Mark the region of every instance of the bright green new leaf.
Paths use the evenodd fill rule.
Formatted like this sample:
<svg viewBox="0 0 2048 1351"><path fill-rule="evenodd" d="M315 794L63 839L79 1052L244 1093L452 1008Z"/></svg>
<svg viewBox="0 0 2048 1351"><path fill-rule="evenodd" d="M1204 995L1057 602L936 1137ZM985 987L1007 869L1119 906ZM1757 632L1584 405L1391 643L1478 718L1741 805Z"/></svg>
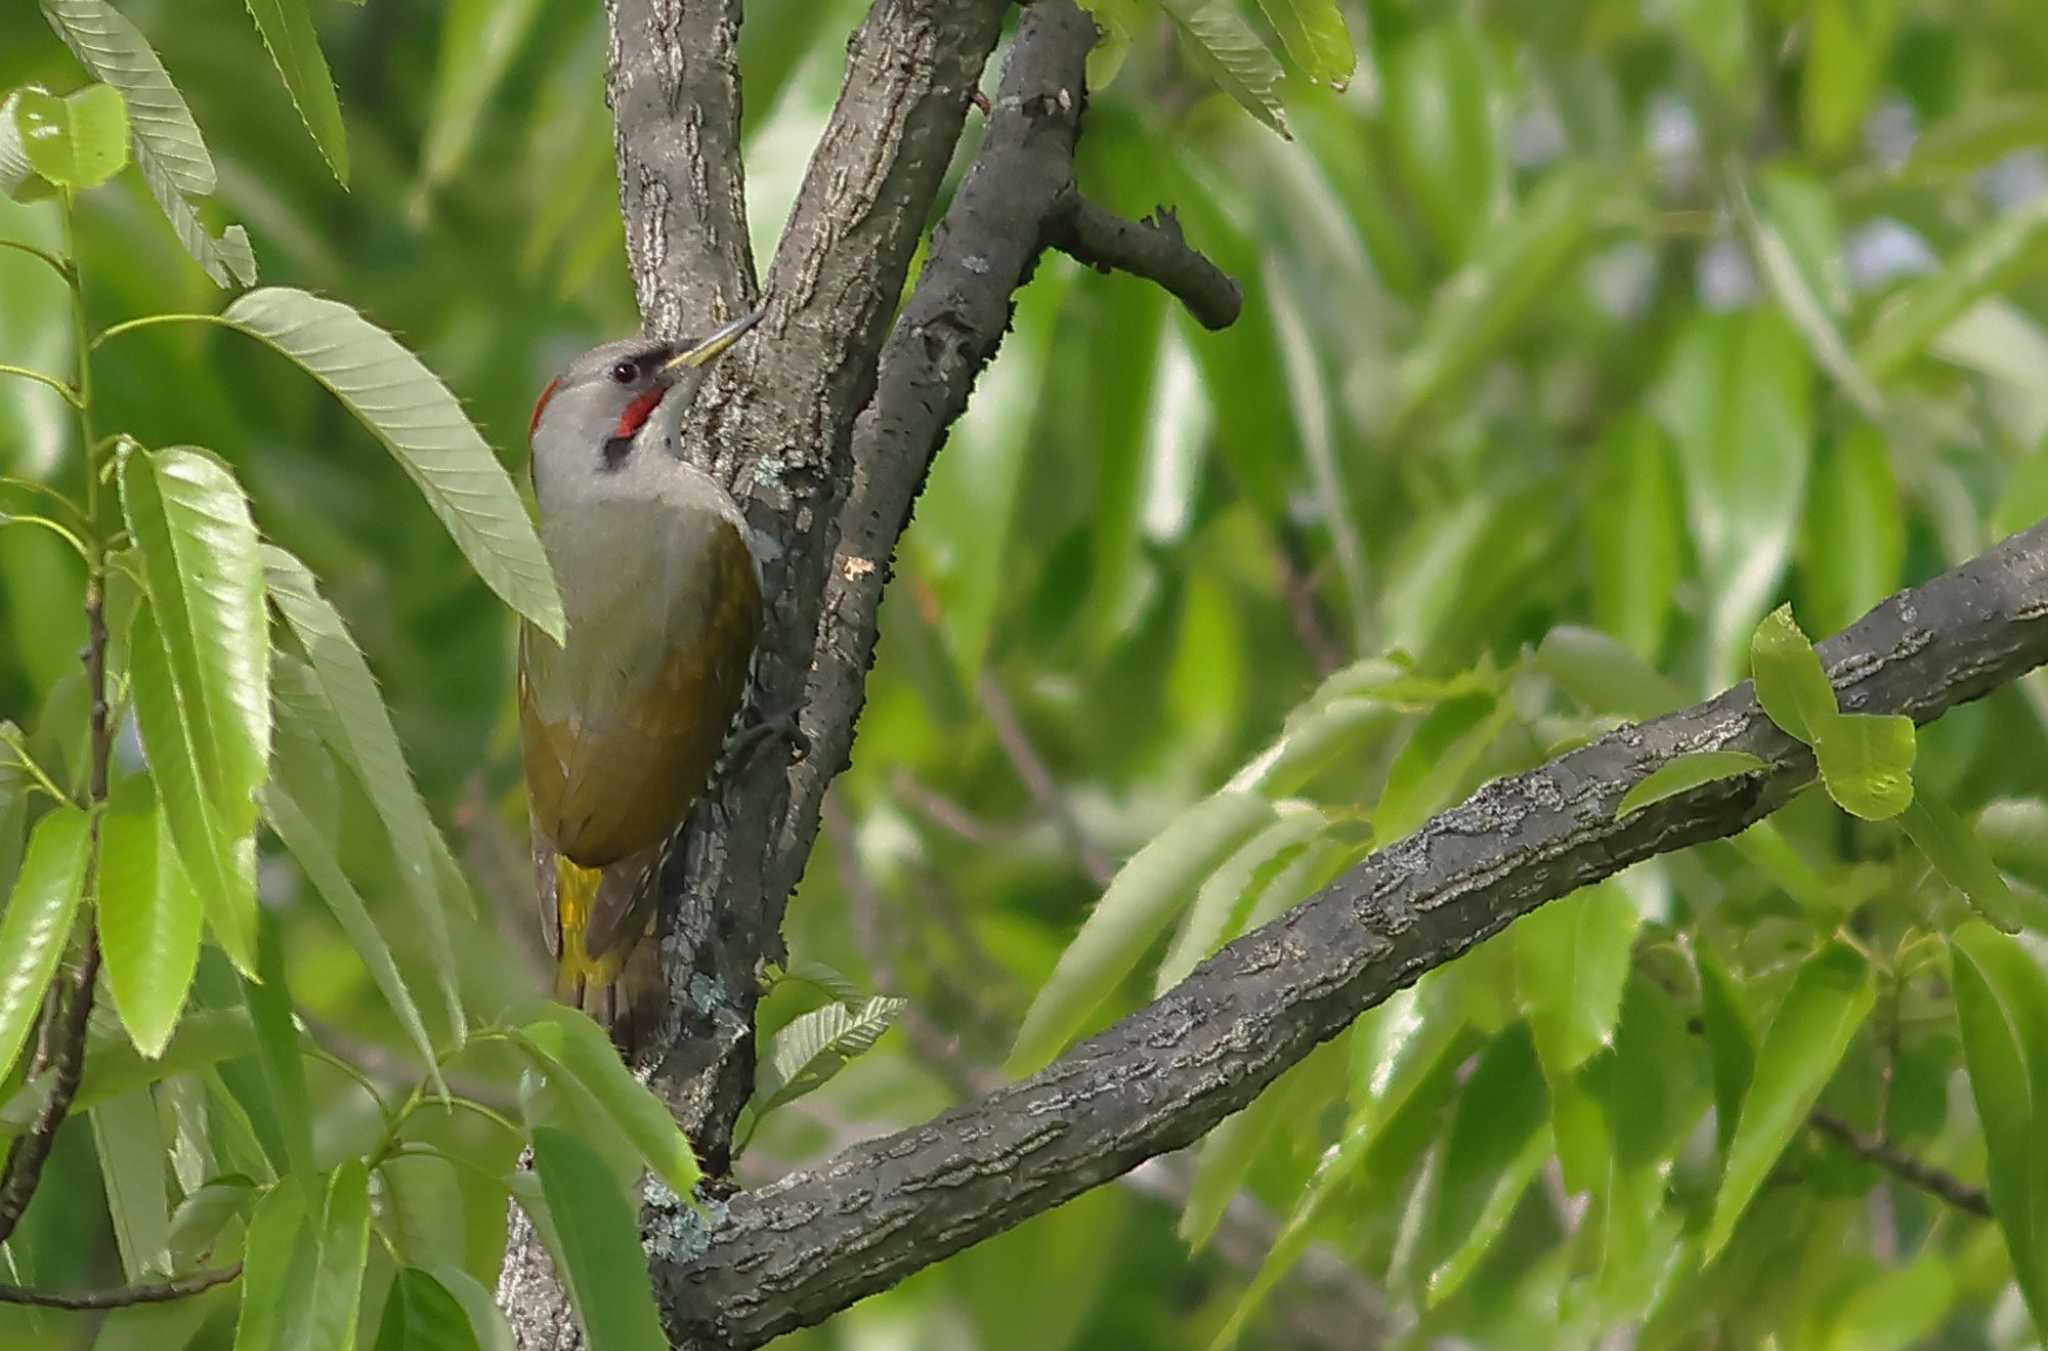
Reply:
<svg viewBox="0 0 2048 1351"><path fill-rule="evenodd" d="M2003 287L2048 238L2048 197L2036 197L1999 215L1945 261L1938 270L1907 283L1878 313L1856 351L1862 366L1875 380L1884 381L1901 370L1932 342L1942 330L1984 296Z"/></svg>
<svg viewBox="0 0 2048 1351"><path fill-rule="evenodd" d="M99 930L107 979L114 1004L138 1051L151 1058L161 1055L177 1022L198 963L202 923L202 903L177 858L149 775L135 775L114 786L101 826L101 850L97 893Z"/></svg>
<svg viewBox="0 0 2048 1351"><path fill-rule="evenodd" d="M1838 705L1833 689L1812 646L1795 621L1789 604L1774 610L1759 623L1751 639L1751 665L1756 694L1767 715L1782 731L1811 746L1818 740L1825 725L1837 716Z"/></svg>
<svg viewBox="0 0 2048 1351"><path fill-rule="evenodd" d="M1265 882L1328 825L1328 818L1306 803L1284 802L1275 805L1280 818L1251 837L1201 884L1179 932L1157 972L1154 983L1155 996L1177 984L1240 928L1233 922L1241 919Z"/></svg>
<svg viewBox="0 0 2048 1351"><path fill-rule="evenodd" d="M81 897L88 851L88 816L73 807L59 806L37 821L0 925L0 1078L11 1072L33 1026L68 939Z"/></svg>
<svg viewBox="0 0 2048 1351"><path fill-rule="evenodd" d="M244 971L249 968L253 888L254 793L266 777L270 734L269 643L256 530L245 498L227 467L201 450L176 448L155 452L131 449L121 455L119 473L124 518L133 536L150 609L137 617L130 646L137 721L156 776L158 795L179 860L207 907L219 940Z"/></svg>
<svg viewBox="0 0 2048 1351"><path fill-rule="evenodd" d="M1352 40L1335 0L1259 0L1259 6L1289 55L1309 80L1345 89L1356 67L1357 59Z"/></svg>
<svg viewBox="0 0 2048 1351"><path fill-rule="evenodd" d="M287 1169L302 1179L313 1172L312 1135L308 1094L298 1033L293 1020L291 996L285 981L284 960L278 922L267 915L260 926L259 979L242 979L243 992L257 1036L257 1049L270 1101L282 1138L285 1158L277 1161L281 1174Z"/></svg>
<svg viewBox="0 0 2048 1351"><path fill-rule="evenodd" d="M36 88L23 89L14 104L17 131L28 161L43 178L63 188L88 189L109 180L125 166L128 159L128 128L126 108L118 91L106 84L92 84L61 98Z"/></svg>
<svg viewBox="0 0 2048 1351"><path fill-rule="evenodd" d="M1899 816L1898 821L1943 879L1963 894L1980 915L2005 933L2018 933L2023 921L2015 898L1975 829L1958 817L1946 802L1931 793L1924 783L1916 782L1910 803Z"/></svg>
<svg viewBox="0 0 2048 1351"><path fill-rule="evenodd" d="M897 997L873 996L856 1008L836 1002L797 1017L775 1034L764 1054L757 1062L754 1092L750 1105L756 1124L771 1111L821 1087L853 1059L869 1050L898 1018L908 1002Z"/></svg>
<svg viewBox="0 0 2048 1351"><path fill-rule="evenodd" d="M1526 1025L1517 1024L1501 1034L1481 1057L1461 1095L1445 1149L1442 1178L1425 1240L1428 1306L1435 1307L1455 1293L1491 1248L1551 1148L1548 1094L1534 1044Z"/></svg>
<svg viewBox="0 0 2048 1351"><path fill-rule="evenodd" d="M561 604L544 551L511 480L450 392L411 352L348 306L289 288L266 288L240 296L222 316L225 323L272 345L323 384L389 449L421 491L484 582L516 611L559 642L565 630Z"/></svg>
<svg viewBox="0 0 2048 1351"><path fill-rule="evenodd" d="M636 1213L600 1160L585 1144L567 1132L544 1126L534 1130L533 1156L556 1241L552 1248L558 1271L563 1273L591 1351L666 1351L668 1344L656 1312Z"/></svg>
<svg viewBox="0 0 2048 1351"><path fill-rule="evenodd" d="M171 1224L166 1200L168 1166L153 1091L145 1088L104 1102L89 1114L102 1183L124 1272L130 1280L148 1280L169 1274Z"/></svg>
<svg viewBox="0 0 2048 1351"><path fill-rule="evenodd" d="M1833 942L1804 962L1758 1050L1753 1073L1727 1153L1726 1165L1704 1245L1703 1260L1711 1261L1723 1248L1772 1167L1801 1126L1875 1002L1875 985L1863 958L1848 946Z"/></svg>
<svg viewBox="0 0 2048 1351"><path fill-rule="evenodd" d="M302 121L337 180L346 187L350 175L346 135L332 77L319 45L306 0L244 0Z"/></svg>
<svg viewBox="0 0 2048 1351"><path fill-rule="evenodd" d="M1546 1078L1554 1085L1567 1079L1581 1064L1612 1042L1641 913L1619 887L1610 882L1592 885L1541 907L1512 925L1518 997L1527 1016Z"/></svg>
<svg viewBox="0 0 2048 1351"><path fill-rule="evenodd" d="M689 1199L702 1174L689 1142L659 1099L625 1067L604 1030L579 1011L562 1006L549 1006L534 1012L518 1031L517 1040L547 1075L565 1080L587 1096L630 1139L650 1169L680 1197Z"/></svg>
<svg viewBox="0 0 2048 1351"><path fill-rule="evenodd" d="M1761 758L1744 751L1713 750L1684 753L1667 761L1627 790L1616 809L1616 817L1623 816L1706 784L1765 770L1769 767Z"/></svg>
<svg viewBox="0 0 2048 1351"><path fill-rule="evenodd" d="M1865 820L1886 820L1903 812L1913 799L1914 785L1911 772L1916 752L1916 731L1911 718L1901 715L1840 714L1824 722L1814 750L1828 795L1843 809Z"/></svg>
<svg viewBox="0 0 2048 1351"><path fill-rule="evenodd" d="M1962 925L1950 939L1956 1012L1972 1089L1988 1153L1988 1182L1993 1213L2005 1237L2017 1281L2037 1325L2048 1325L2048 1146L2043 1124L2048 1124L2048 977L2020 944L1979 921Z"/></svg>
<svg viewBox="0 0 2048 1351"><path fill-rule="evenodd" d="M374 1351L478 1351L479 1344L464 1307L433 1274L415 1267L405 1267L396 1274L387 1297Z"/></svg>
<svg viewBox="0 0 2048 1351"><path fill-rule="evenodd" d="M1143 956L1145 950L1194 894L1202 881L1252 834L1276 820L1274 810L1262 797L1226 790L1190 806L1123 866L1062 956L1025 1015L1006 1067L1010 1074L1021 1075L1041 1067L1063 1048Z"/></svg>
<svg viewBox="0 0 2048 1351"><path fill-rule="evenodd" d="M1277 87L1284 74L1277 60L1226 0L1159 0L1162 7L1175 24L1189 53L1243 109L1285 138L1291 139Z"/></svg>

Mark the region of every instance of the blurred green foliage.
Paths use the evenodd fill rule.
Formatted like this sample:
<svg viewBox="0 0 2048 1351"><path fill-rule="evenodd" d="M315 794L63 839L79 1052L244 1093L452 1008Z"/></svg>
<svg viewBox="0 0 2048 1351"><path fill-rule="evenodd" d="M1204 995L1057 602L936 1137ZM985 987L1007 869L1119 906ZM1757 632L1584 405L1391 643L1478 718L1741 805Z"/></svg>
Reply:
<svg viewBox="0 0 2048 1351"><path fill-rule="evenodd" d="M1246 284L1245 318L1211 336L1149 284L1046 259L937 466L903 549L856 753L789 921L792 968L763 1009L768 1034L869 989L909 999L903 1023L813 1094L760 1120L739 1173L749 1183L937 1110L992 1074L1038 1002L1032 1061L1148 998L1160 981L1487 778L1748 675L1752 630L1782 601L1816 637L2048 510L2048 8L2012 0L1372 0L1341 5L1358 61L1345 90L1273 75L1293 141L1246 118L1184 45L1200 3L1098 5L1123 54L1086 118L1079 182L1118 211L1176 205L1190 239ZM788 1346L1104 1348L1312 1342L1290 1265L1308 1247L1343 1262L1411 1344L1580 1345L1628 1327L1641 1345L2026 1347L2046 1267L2025 1234L2041 1060L2048 688L2037 676L1922 731L1912 780L1987 844L2027 930L2017 942L1968 923L1966 867L1933 869L1893 825L1851 818L1816 790L1744 837L1656 861L1547 909L1377 1010L1200 1146L1183 1213L1138 1188L1109 1187L946 1262ZM340 298L422 354L514 468L533 394L567 355L632 327L601 82L602 16L533 0L314 6L347 137L287 92L239 5L125 1L189 101L220 167L206 226L245 225L264 280ZM391 458L326 395L273 354L206 328L162 328L109 345L94 367L101 425L218 451L251 493L258 528L305 560L368 654L427 804L453 837L488 914L452 943L461 1005L486 1022L538 990L510 696L510 622ZM132 1241L101 1204L120 1132L169 1138L172 1196L198 1195L174 1144L193 1122L255 1178L285 1127L244 1113L275 1044L200 1017L180 1026L191 1072L62 1132L41 1199L6 1254L16 1279L54 1288L118 1282ZM756 0L743 35L750 207L765 252L831 101L857 3ZM23 725L46 763L79 764L80 567L47 531L0 528L0 716ZM380 1078L417 1076L406 1028L293 863L267 852L258 873L285 986L319 1040ZM94 328L150 311L222 308L131 172L82 205L79 249ZM374 1222L446 1264L400 1288L435 1311L488 1281L502 1236L503 1192L412 1154L387 1164ZM233 1290L106 1321L0 1309L0 1343L30 1347L224 1345ZM416 991L435 983L374 803L342 795L343 858ZM65 288L32 258L0 251L0 361L65 372L72 364ZM0 380L0 471L79 491L83 466L61 398ZM1992 1194L2002 1228L1902 1184L1803 1124L1814 1106ZM306 1064L312 1150L325 1162L371 1147L383 1123L346 1074ZM0 12L0 86L73 91L84 77L32 5ZM1232 821L1201 870L1154 866L1108 890L1141 902L1098 911L1109 871L1193 810ZM515 1143L487 1120L424 1114L417 1138L501 1171ZM0 236L59 248L56 208L0 202ZM1257 1209L1251 1253L1208 1237L1232 1197ZM233 971L209 948L197 984L209 1011L233 1001ZM509 1098L517 1064L486 1047L465 1072ZM1279 48L1312 71L1316 40L1267 6ZM1091 912L1101 937L1078 979L1067 946ZM587 1135L615 1173L638 1166L597 1123ZM97 1046L116 1085L125 1040L106 1019ZM373 1239L367 1292L382 1301L392 1265Z"/></svg>

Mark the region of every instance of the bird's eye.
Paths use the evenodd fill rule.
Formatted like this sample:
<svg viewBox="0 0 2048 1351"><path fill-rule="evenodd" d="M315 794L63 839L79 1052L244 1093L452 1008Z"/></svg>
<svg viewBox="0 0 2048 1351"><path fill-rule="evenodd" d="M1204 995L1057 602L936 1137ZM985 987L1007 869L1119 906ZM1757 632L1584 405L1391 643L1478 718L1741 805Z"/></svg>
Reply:
<svg viewBox="0 0 2048 1351"><path fill-rule="evenodd" d="M622 361L615 364L610 371L611 378L619 384L631 384L639 377L638 365L630 361Z"/></svg>

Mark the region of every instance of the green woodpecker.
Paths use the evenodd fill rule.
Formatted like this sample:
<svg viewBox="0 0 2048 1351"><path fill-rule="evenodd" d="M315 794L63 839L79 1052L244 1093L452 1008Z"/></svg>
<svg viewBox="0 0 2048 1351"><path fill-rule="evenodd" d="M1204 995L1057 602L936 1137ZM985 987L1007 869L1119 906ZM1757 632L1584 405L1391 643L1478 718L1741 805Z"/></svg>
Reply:
<svg viewBox="0 0 2048 1351"><path fill-rule="evenodd" d="M520 633L518 675L521 733L542 924L556 966L556 996L591 1013L629 1055L645 1042L663 1009L665 989L653 932L658 875L667 843L701 794L739 704L763 616L760 572L747 523L732 496L679 453L678 424L711 363L759 320L758 310L692 343L622 340L585 352L542 390L530 422L531 466L544 543L564 604L568 628L563 646L528 625Z"/></svg>

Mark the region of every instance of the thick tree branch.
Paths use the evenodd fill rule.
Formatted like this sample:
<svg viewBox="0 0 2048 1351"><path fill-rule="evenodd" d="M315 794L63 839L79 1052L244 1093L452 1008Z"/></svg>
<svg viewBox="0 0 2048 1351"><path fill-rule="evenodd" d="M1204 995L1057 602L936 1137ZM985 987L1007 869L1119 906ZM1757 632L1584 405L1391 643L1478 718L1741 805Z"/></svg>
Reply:
<svg viewBox="0 0 2048 1351"><path fill-rule="evenodd" d="M1613 733L1529 772L1496 781L1370 858L1303 905L1221 950L1179 986L1030 1077L913 1129L850 1148L821 1165L732 1198L711 1235L689 1248L680 1211L650 1240L657 1291L672 1333L683 1346L750 1346L825 1317L931 1263L1197 1138L1359 1014L1544 903L1650 856L1734 833L1780 806L1815 776L1811 754L1768 721L1746 682L1710 701ZM2048 661L2048 522L1923 585L1892 597L1819 650L1845 709L1906 714L1923 723ZM1617 819L1614 811L1626 790L1675 754L1718 747L1747 750L1766 762L1764 772L1703 787Z"/></svg>
<svg viewBox="0 0 2048 1351"><path fill-rule="evenodd" d="M741 103L737 53L742 0L606 0L610 44L606 76L607 98L614 112L620 197L630 266L644 325L651 332L670 339L707 330L714 319L731 318L753 304L757 287L747 227L740 150Z"/></svg>
<svg viewBox="0 0 2048 1351"><path fill-rule="evenodd" d="M1078 191L1071 191L1049 225L1051 242L1074 259L1102 271L1120 270L1154 281L1181 301L1196 320L1213 331L1233 325L1242 308L1242 289L1236 281L1186 244L1176 215L1163 205L1141 221L1130 221L1084 198Z"/></svg>
<svg viewBox="0 0 2048 1351"><path fill-rule="evenodd" d="M237 1263L229 1267L203 1270L162 1282L103 1289L68 1292L52 1292L0 1284L0 1303L79 1311L102 1311L137 1305L169 1302L188 1297L236 1279L241 1274L242 1264Z"/></svg>

